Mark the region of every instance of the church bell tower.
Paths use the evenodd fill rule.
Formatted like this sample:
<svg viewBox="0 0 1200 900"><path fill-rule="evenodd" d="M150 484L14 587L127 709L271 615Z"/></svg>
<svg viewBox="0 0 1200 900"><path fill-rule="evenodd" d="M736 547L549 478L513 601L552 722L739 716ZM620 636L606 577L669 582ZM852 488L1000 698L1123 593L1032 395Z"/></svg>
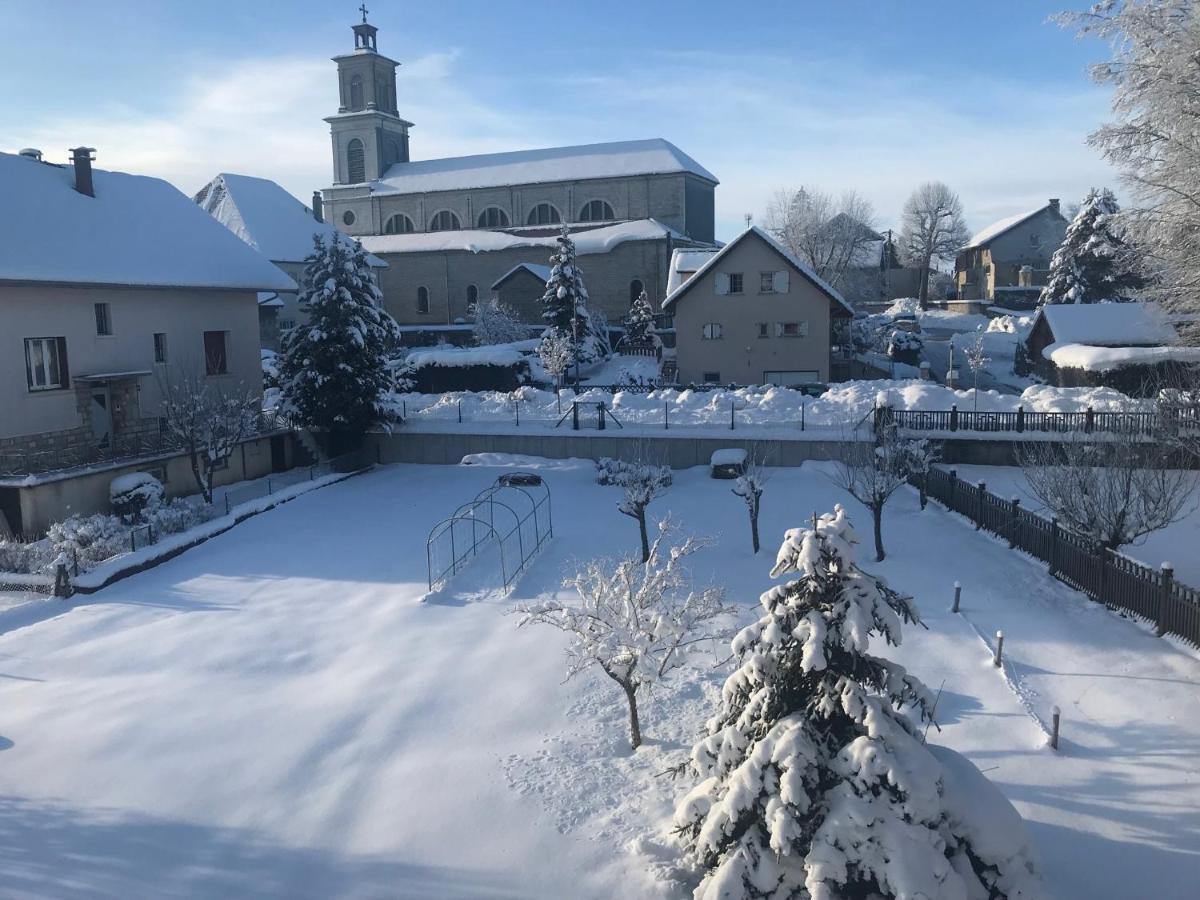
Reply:
<svg viewBox="0 0 1200 900"><path fill-rule="evenodd" d="M352 185L379 179L392 164L409 161L409 129L413 124L398 116L396 94L396 69L399 64L377 52L377 28L367 22L367 10L364 4L361 8L362 21L352 27L355 43L353 52L332 58L338 69L340 107L336 114L325 119L331 127L335 185Z"/></svg>

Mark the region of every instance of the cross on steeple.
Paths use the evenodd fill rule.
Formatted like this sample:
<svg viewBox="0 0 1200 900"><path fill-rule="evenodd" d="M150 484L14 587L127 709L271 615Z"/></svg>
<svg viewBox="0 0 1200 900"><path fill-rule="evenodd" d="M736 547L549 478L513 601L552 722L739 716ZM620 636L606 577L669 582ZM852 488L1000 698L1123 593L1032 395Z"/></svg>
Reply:
<svg viewBox="0 0 1200 900"><path fill-rule="evenodd" d="M362 15L362 23L367 24L367 16L369 11L364 3L358 8Z"/></svg>

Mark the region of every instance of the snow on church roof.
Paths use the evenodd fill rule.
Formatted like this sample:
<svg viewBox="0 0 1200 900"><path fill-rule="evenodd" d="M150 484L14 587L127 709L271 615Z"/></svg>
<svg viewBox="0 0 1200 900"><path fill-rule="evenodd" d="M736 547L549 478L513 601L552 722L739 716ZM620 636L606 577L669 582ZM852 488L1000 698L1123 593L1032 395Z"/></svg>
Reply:
<svg viewBox="0 0 1200 900"><path fill-rule="evenodd" d="M999 236L1052 206L1048 202L1037 208L1002 219L995 222L973 235L968 243L960 249L970 249L984 245Z"/></svg>
<svg viewBox="0 0 1200 900"><path fill-rule="evenodd" d="M516 248L541 247L556 248L557 234L524 234L501 231L461 230L366 236L360 238L365 249L376 254L419 252L463 251L475 253ZM579 255L608 252L616 246L627 241L662 239L669 236L676 240L691 240L653 219L642 219L603 227L570 232Z"/></svg>
<svg viewBox="0 0 1200 900"><path fill-rule="evenodd" d="M665 139L650 139L508 152L398 163L390 167L371 187L375 194L406 194L453 190L670 173L690 173L717 184L717 178L688 155Z"/></svg>
<svg viewBox="0 0 1200 900"><path fill-rule="evenodd" d="M262 178L222 172L196 194L195 202L219 222L244 241L274 262L302 262L313 252L314 234L320 234L327 242L335 237L350 240L331 224L317 221L310 209L275 182ZM376 267L386 267L386 262L370 256L367 263Z"/></svg>
<svg viewBox="0 0 1200 900"><path fill-rule="evenodd" d="M0 221L0 281L257 290L296 290L294 282L262 255L244 244L166 181L150 177L93 169L94 197L76 192L73 165L53 165L17 155L0 153L0 193L5 211Z"/></svg>

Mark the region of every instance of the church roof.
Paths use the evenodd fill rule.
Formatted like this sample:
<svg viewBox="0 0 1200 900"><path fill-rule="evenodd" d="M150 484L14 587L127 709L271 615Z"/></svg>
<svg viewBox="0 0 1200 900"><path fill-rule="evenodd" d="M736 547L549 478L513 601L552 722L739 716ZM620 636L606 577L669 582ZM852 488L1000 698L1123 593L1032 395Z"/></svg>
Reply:
<svg viewBox="0 0 1200 900"><path fill-rule="evenodd" d="M521 271L526 271L540 281L544 283L549 281L551 276L551 267L543 265L539 265L528 263L520 263L510 269L497 279L491 286L491 290L496 290L511 277Z"/></svg>
<svg viewBox="0 0 1200 900"><path fill-rule="evenodd" d="M375 254L458 251L477 253L491 251L534 247L557 248L557 234L536 233L526 234L503 231L466 229L460 230L365 236L360 239L365 249ZM620 244L630 241L661 240L670 237L674 240L690 242L689 238L653 219L641 219L595 228L572 231L571 236L579 255L608 252Z"/></svg>
<svg viewBox="0 0 1200 900"><path fill-rule="evenodd" d="M372 187L375 194L408 194L453 190L672 173L690 173L717 185L717 178L688 155L665 139L650 139L508 152L398 163L391 166Z"/></svg>
<svg viewBox="0 0 1200 900"><path fill-rule="evenodd" d="M294 282L261 254L237 239L170 184L157 178L93 169L94 197L77 192L73 166L55 165L17 155L0 153L0 189L5 211L0 228L0 281L73 284L255 290L296 290Z"/></svg>
<svg viewBox="0 0 1200 900"><path fill-rule="evenodd" d="M271 260L277 262L302 262L313 252L314 234L320 234L326 242L336 238L345 241L352 241L331 224L317 221L312 210L276 183L268 179L222 172L195 195L196 203L237 236ZM368 258L369 265L386 268L386 263L373 256Z"/></svg>

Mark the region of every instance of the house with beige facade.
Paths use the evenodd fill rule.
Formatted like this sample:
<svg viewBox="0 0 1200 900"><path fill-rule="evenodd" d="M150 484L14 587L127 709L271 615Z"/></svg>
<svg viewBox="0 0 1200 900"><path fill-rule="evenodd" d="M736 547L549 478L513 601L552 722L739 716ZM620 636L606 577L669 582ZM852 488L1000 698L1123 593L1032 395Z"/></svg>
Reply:
<svg viewBox="0 0 1200 900"><path fill-rule="evenodd" d="M698 269L678 272L679 281L663 303L663 310L674 318L677 372L680 383L797 384L829 381L837 374L834 347L843 347L853 312L842 296L784 248L772 235L754 226L705 259L697 257Z"/></svg>
<svg viewBox="0 0 1200 900"><path fill-rule="evenodd" d="M322 192L326 219L390 264L379 279L386 308L403 327L439 334L467 323L470 307L518 264L546 265L562 224L567 223L577 243L592 306L615 322L625 315L632 300L645 290L656 305L661 302L670 257L675 247L710 246L714 243L716 177L681 149L661 138L429 159L413 159L409 133L414 124L399 116L395 74L398 63L377 52L377 29L365 21L353 26L354 51L336 57L340 106L328 119L333 157L333 184Z"/></svg>
<svg viewBox="0 0 1200 900"><path fill-rule="evenodd" d="M955 281L958 299L964 302L992 303L1013 308L1033 308L1048 277L1051 257L1064 240L1068 223L1061 212L1059 199L1050 199L1045 205L1001 220L976 233L956 256Z"/></svg>
<svg viewBox="0 0 1200 900"><path fill-rule="evenodd" d="M114 458L128 449L155 445L161 431L162 383L176 374L193 375L228 390L261 392L258 292L295 290L293 280L211 218L171 185L158 179L93 169L90 148L77 148L67 165L45 162L37 151L0 155L0 193L6 200L0 260L0 480ZM17 504L19 485L0 484L0 527L20 532L32 513ZM63 502L75 512L85 505Z"/></svg>
<svg viewBox="0 0 1200 900"><path fill-rule="evenodd" d="M334 240L351 241L346 235L322 219L320 193L314 194L314 207L308 207L275 182L264 178L221 172L193 197L197 204L238 237L272 262L298 285L302 283L306 260L314 251L314 238L318 236L327 244ZM280 333L306 321L307 315L300 309L297 290L261 292L259 299L260 343L264 349L278 351ZM385 268L388 264L368 253L367 260L373 271Z"/></svg>

